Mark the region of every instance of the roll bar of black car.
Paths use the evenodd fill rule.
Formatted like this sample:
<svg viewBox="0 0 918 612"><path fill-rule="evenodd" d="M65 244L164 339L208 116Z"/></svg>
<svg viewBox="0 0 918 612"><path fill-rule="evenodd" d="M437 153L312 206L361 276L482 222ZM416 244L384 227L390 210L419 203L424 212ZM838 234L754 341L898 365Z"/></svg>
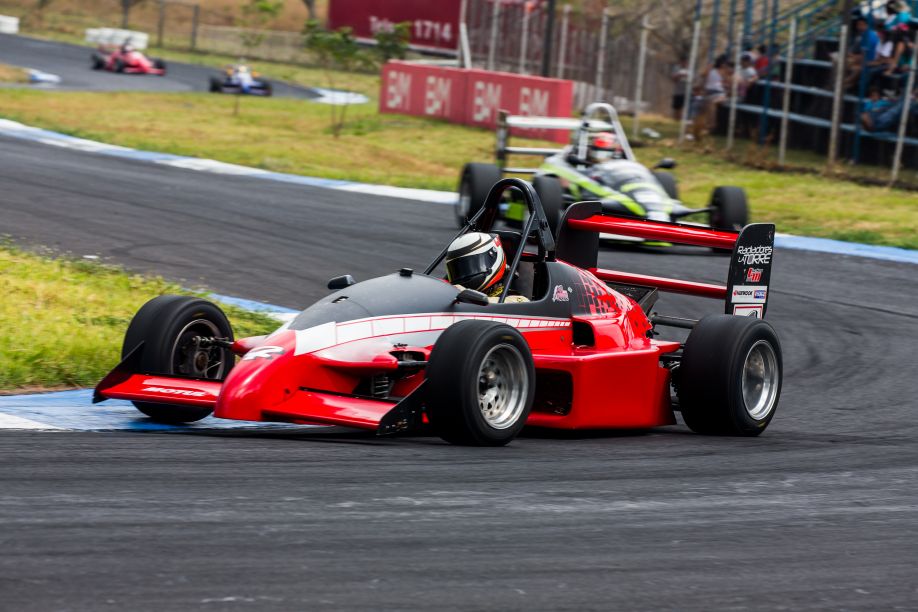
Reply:
<svg viewBox="0 0 918 612"><path fill-rule="evenodd" d="M529 216L525 223L520 245L515 254L509 270L508 278L512 279L517 271L525 246L530 236L535 235L539 249L539 259L551 261L555 256L555 242L540 200L532 185L520 178L504 178L497 182L490 191L481 209L471 217L460 231L450 242L470 231L490 232L498 215L500 203L504 192L511 189L519 192L528 208ZM448 244L427 268L424 273L430 275L446 256L449 246ZM511 282L506 282L502 293L498 302L503 304L509 292Z"/></svg>

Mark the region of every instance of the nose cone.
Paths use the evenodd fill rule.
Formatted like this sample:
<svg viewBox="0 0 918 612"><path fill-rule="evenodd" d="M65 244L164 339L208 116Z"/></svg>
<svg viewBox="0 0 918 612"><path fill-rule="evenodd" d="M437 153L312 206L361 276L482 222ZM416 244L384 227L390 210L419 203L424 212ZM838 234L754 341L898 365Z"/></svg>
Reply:
<svg viewBox="0 0 918 612"><path fill-rule="evenodd" d="M295 335L293 331L283 331L269 337L265 344L251 350L243 356L231 371L224 383L213 414L221 418L256 421L261 420L261 412L286 400L296 392L299 385L296 378Z"/></svg>

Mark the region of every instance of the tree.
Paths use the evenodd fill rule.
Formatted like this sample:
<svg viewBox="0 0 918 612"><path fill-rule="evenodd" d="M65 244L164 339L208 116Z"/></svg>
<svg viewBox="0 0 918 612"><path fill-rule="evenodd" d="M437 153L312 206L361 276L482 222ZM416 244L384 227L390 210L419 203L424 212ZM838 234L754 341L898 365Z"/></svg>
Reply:
<svg viewBox="0 0 918 612"><path fill-rule="evenodd" d="M249 51L259 46L263 42L265 35L263 30L268 23L277 17L283 8L283 0L249 0L241 7L242 17L236 21L240 29L240 42L243 49L243 55L247 55Z"/></svg>
<svg viewBox="0 0 918 612"><path fill-rule="evenodd" d="M313 54L323 70L330 89L336 90L336 75L340 72L352 72L360 68L368 68L373 65L370 56L360 48L349 27L343 27L335 31L330 31L323 28L315 19L307 21L304 31L304 47ZM335 138L339 137L344 124L347 108L349 104L346 100L342 105L330 104L331 114L331 129Z"/></svg>
<svg viewBox="0 0 918 612"><path fill-rule="evenodd" d="M315 4L315 0L302 0L307 10L308 14L308 20L313 20L317 19L316 9Z"/></svg>
<svg viewBox="0 0 918 612"><path fill-rule="evenodd" d="M381 64L393 59L404 59L406 55L410 38L410 34L411 22L405 22L397 23L388 28L384 28L379 30L375 33L374 38L377 43L373 49L374 53Z"/></svg>

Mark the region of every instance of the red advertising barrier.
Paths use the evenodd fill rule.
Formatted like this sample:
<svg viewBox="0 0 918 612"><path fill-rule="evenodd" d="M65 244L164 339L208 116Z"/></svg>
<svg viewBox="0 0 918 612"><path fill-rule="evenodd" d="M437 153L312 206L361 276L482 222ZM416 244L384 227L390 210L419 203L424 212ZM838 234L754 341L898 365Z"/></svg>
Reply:
<svg viewBox="0 0 918 612"><path fill-rule="evenodd" d="M330 29L337 29L344 26L351 27L357 38L371 39L377 31L389 29L396 23L410 22L410 44L415 47L450 51L454 53L458 45L458 26L460 14L461 0L331 0L328 15L328 25Z"/></svg>
<svg viewBox="0 0 918 612"><path fill-rule="evenodd" d="M446 119L451 122L491 128L495 127L499 110L506 110L515 115L562 117L571 116L573 108L573 81L527 76L514 74L433 66L392 60L383 67L380 113L397 113ZM569 134L556 131L528 130L520 134L531 137L549 139L566 144Z"/></svg>

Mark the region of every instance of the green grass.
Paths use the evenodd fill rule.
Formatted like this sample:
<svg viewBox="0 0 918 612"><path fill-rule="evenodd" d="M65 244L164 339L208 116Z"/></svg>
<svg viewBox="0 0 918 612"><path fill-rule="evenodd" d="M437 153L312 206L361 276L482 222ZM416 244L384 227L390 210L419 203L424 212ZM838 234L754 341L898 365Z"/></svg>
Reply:
<svg viewBox="0 0 918 612"><path fill-rule="evenodd" d="M158 278L143 278L110 266L83 260L51 259L3 245L0 251L0 344L0 391L8 392L92 386L119 361L123 336L134 313L148 300L158 295L190 292ZM237 337L264 334L276 328L279 323L267 317L228 306L223 307L233 325Z"/></svg>

